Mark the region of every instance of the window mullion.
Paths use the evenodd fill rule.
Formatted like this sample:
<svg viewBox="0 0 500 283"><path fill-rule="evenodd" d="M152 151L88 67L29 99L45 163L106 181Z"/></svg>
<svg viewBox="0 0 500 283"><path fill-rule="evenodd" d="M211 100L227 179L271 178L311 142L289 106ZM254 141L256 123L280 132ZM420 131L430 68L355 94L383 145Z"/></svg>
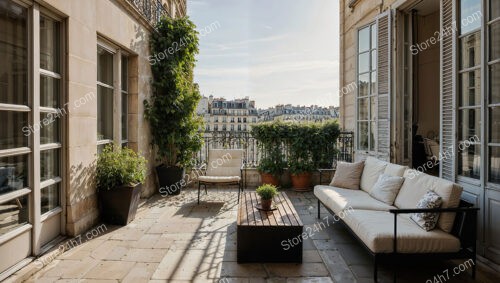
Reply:
<svg viewBox="0 0 500 283"><path fill-rule="evenodd" d="M41 213L40 166L40 131L35 131L30 136L31 141L30 145L32 150L32 157L30 161L31 172L29 180L30 186L32 188L31 201L30 205L32 209L30 218L33 225L32 246L32 252L34 255L38 255L40 251L41 218ZM32 125L40 125L40 15L39 6L36 2L31 9L32 16L31 19L31 29L30 33L31 37L31 70L30 75L32 84L30 89L32 100L32 108L30 122L31 120Z"/></svg>
<svg viewBox="0 0 500 283"><path fill-rule="evenodd" d="M113 88L114 86L113 95L114 99L113 100L113 140L115 144L121 144L121 111L122 105L121 88L122 90L121 83L121 51L118 49L114 55L113 66Z"/></svg>

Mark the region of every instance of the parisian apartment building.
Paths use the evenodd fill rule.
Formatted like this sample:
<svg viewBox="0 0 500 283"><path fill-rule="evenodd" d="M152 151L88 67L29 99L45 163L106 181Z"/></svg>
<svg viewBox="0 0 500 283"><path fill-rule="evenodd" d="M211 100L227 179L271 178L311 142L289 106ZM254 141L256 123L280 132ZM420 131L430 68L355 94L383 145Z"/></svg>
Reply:
<svg viewBox="0 0 500 283"><path fill-rule="evenodd" d="M277 120L284 121L307 122L318 122L337 119L339 118L339 108L334 106L330 106L326 107L316 105L306 106L294 106L291 104L281 104L265 109L260 109L259 111L260 121L270 121Z"/></svg>
<svg viewBox="0 0 500 283"><path fill-rule="evenodd" d="M144 155L147 160L155 160L150 147L150 137L144 115L143 101L151 95L151 67L148 60L150 35L154 32L154 25L162 16L179 17L186 14L186 0L35 0L0 0L0 118L2 124L0 134L0 280L54 245L64 236L76 236L97 224L99 220L99 213L96 189L94 180L96 155L109 143L122 144ZM142 197L153 195L155 189L152 170L155 164L150 163Z"/></svg>
<svg viewBox="0 0 500 283"><path fill-rule="evenodd" d="M212 95L207 97L203 96L198 105L197 114L203 117L205 124L205 132L247 132L251 130L251 125L258 122L258 111L255 106L255 101L247 97L230 100L226 100L225 98L216 98Z"/></svg>

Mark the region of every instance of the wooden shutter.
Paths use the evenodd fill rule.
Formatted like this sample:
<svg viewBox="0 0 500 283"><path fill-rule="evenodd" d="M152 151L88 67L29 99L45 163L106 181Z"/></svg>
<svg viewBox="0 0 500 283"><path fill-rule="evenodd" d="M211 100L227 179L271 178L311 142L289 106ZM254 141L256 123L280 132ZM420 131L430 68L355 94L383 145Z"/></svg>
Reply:
<svg viewBox="0 0 500 283"><path fill-rule="evenodd" d="M387 11L379 15L376 20L377 26L377 121L376 125L377 129L376 138L377 142L376 145L377 157L382 160L389 161L390 163L390 140L391 136L390 132L391 126L390 120L391 106L391 61L392 55L391 42L392 38L391 33L392 26L391 15L391 10L387 10Z"/></svg>
<svg viewBox="0 0 500 283"><path fill-rule="evenodd" d="M440 154L447 157L442 159L440 165L440 176L451 181L455 181L455 144L455 131L456 127L455 123L456 103L455 99L456 87L456 54L455 49L456 43L455 34L449 34L442 37L440 44L440 93L441 99L440 112ZM455 9L455 0L441 0L440 5L440 31L449 30L454 27Z"/></svg>

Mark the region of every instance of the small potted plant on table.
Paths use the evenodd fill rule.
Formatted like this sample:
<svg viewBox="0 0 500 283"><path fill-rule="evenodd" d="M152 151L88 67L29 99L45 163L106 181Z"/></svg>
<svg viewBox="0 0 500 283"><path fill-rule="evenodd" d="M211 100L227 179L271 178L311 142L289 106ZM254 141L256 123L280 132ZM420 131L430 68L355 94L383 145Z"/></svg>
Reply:
<svg viewBox="0 0 500 283"><path fill-rule="evenodd" d="M271 207L273 199L278 193L276 186L268 184L265 184L260 186L256 189L256 193L260 196L261 200L261 208L264 210L271 210Z"/></svg>
<svg viewBox="0 0 500 283"><path fill-rule="evenodd" d="M123 148L118 145L108 145L98 156L96 169L97 179L97 187L100 203L101 218L106 222L111 224L126 225L134 219L138 206L142 185L145 179L146 173L146 160L129 148Z"/></svg>

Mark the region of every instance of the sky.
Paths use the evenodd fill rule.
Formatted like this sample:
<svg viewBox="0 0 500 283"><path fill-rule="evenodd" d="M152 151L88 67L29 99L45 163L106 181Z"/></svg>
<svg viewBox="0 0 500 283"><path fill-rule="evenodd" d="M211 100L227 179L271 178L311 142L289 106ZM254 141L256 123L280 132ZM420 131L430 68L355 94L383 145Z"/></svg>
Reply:
<svg viewBox="0 0 500 283"><path fill-rule="evenodd" d="M247 96L256 101L256 108L267 108L278 104L338 106L339 102L338 90L339 54L339 11L338 0L188 0L188 14L200 32L200 51L197 57L197 65L195 69L195 81L199 84L202 95L208 96L223 97L227 99L240 98Z"/></svg>

